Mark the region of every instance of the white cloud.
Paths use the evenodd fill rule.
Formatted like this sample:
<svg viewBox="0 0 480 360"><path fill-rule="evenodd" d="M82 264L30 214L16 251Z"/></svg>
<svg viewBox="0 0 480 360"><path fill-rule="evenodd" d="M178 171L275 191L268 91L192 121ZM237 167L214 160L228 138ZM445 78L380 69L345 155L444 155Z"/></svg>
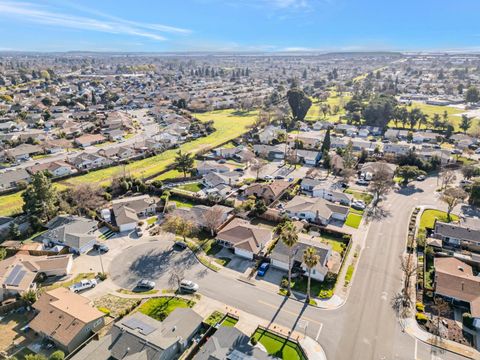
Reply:
<svg viewBox="0 0 480 360"><path fill-rule="evenodd" d="M24 2L0 1L0 17L13 17L20 20L48 25L114 34L119 34L128 35L146 38L157 41L163 41L167 38L158 32L189 34L190 30L184 29L158 24L148 24L131 21L102 14L103 19L91 17L71 15L67 13L50 10L32 3Z"/></svg>

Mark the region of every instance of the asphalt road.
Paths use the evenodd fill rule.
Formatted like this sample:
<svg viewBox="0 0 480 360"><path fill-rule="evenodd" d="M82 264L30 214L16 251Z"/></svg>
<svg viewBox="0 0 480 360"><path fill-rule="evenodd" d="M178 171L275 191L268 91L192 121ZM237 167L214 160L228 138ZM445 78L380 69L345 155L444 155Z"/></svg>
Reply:
<svg viewBox="0 0 480 360"><path fill-rule="evenodd" d="M410 213L416 205L429 205L442 206L433 192L436 186L436 179L428 179L422 183L417 183L416 190L390 194L384 203L385 217L371 224L367 238L366 245L360 256L348 300L342 307L334 310L325 310L307 306L303 303L292 299L287 299L263 288L250 285L220 273L208 271L194 259L192 254L187 251L175 252L171 250L171 242L154 242L129 248L112 261L110 272L113 281L123 287L133 287L140 277L149 277L156 281L159 288L168 287L169 275L175 264L188 264L184 276L200 284L200 292L208 297L214 298L231 306L300 332L304 331L322 345L328 358L337 360L392 359L446 359L463 359L463 357L448 352L444 353L437 349L417 341L412 337L402 332L399 322L391 306L391 299L401 288L400 256L405 248L406 234Z"/></svg>

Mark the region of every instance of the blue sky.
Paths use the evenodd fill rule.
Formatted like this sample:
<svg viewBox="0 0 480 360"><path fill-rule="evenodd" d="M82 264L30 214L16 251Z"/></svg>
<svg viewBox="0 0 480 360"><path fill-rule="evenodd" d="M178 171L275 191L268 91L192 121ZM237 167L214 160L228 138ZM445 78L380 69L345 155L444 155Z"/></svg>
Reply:
<svg viewBox="0 0 480 360"><path fill-rule="evenodd" d="M412 51L425 50L480 51L480 0L149 0L30 0L0 0L0 50L64 51L69 50L118 51L282 51L304 50L335 51L393 50Z"/></svg>

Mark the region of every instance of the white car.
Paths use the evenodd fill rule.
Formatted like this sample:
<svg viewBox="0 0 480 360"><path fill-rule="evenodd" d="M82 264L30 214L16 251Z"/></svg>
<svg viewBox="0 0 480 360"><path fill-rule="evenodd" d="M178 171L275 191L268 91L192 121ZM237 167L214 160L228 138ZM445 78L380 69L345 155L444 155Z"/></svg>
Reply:
<svg viewBox="0 0 480 360"><path fill-rule="evenodd" d="M194 292L198 291L199 287L199 285L189 280L184 280L186 279L182 280L180 284L180 288L182 291L189 292Z"/></svg>
<svg viewBox="0 0 480 360"><path fill-rule="evenodd" d="M76 283L69 287L70 290L76 293L88 289L93 288L97 285L97 281L94 279L84 279L77 283Z"/></svg>
<svg viewBox="0 0 480 360"><path fill-rule="evenodd" d="M274 179L273 176L269 175L265 175L267 176L264 176L264 180L273 180Z"/></svg>
<svg viewBox="0 0 480 360"><path fill-rule="evenodd" d="M351 207L357 210L364 210L366 208L366 204L362 201L361 200L357 200L357 201L352 202Z"/></svg>
<svg viewBox="0 0 480 360"><path fill-rule="evenodd" d="M356 184L360 185L365 186L369 185L369 182L367 180L363 179L360 179L356 181Z"/></svg>

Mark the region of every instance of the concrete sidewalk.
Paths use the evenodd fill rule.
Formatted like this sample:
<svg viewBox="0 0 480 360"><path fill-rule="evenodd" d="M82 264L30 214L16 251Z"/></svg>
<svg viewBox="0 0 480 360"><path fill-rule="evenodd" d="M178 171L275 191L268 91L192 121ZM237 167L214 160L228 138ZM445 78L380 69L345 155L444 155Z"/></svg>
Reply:
<svg viewBox="0 0 480 360"><path fill-rule="evenodd" d="M461 355L470 359L480 360L480 352L468 346L460 344L450 340L441 339L434 335L429 333L424 330L420 328L415 319L411 318L403 320L404 327L404 331L408 334L425 343L445 350L454 353Z"/></svg>

